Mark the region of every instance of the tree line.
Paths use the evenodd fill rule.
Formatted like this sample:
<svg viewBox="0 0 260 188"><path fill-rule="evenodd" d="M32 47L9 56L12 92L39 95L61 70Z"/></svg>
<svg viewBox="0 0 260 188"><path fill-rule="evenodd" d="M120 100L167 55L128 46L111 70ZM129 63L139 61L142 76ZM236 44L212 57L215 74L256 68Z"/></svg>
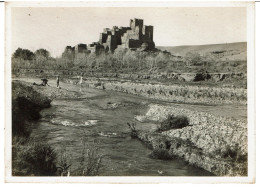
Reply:
<svg viewBox="0 0 260 188"><path fill-rule="evenodd" d="M102 53L98 55L94 53L81 53L75 54L71 52L65 52L59 57L55 58L51 57L50 52L45 49L39 49L33 52L27 49L18 48L12 56L12 67L15 68L60 69L65 69L87 71L123 72L135 72L140 71L161 72L166 71L171 72L183 72L206 71L214 72L219 70L220 72L229 65L225 62L221 62L217 56L212 53L201 55L195 52L189 52L184 56L175 56L168 52L159 50L153 51L141 51L137 50L135 51L127 49L116 49L114 53Z"/></svg>

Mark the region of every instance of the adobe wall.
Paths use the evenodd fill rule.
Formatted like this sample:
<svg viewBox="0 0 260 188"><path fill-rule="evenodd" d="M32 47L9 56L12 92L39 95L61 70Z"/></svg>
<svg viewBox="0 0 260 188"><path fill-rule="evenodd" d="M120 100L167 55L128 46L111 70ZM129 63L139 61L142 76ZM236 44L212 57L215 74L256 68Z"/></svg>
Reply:
<svg viewBox="0 0 260 188"><path fill-rule="evenodd" d="M117 37L114 35L109 35L105 44L104 42L103 44L105 51L109 51L113 52L117 47Z"/></svg>
<svg viewBox="0 0 260 188"><path fill-rule="evenodd" d="M128 47L131 48L138 48L142 45L142 41L138 40L135 40L131 39L130 38Z"/></svg>
<svg viewBox="0 0 260 188"><path fill-rule="evenodd" d="M144 26L143 29L143 34L142 32L143 36L143 40L146 41L153 41L153 26Z"/></svg>
<svg viewBox="0 0 260 188"><path fill-rule="evenodd" d="M67 54L69 52L70 53L74 52L75 48L74 50L74 47L68 46L66 46L65 51Z"/></svg>
<svg viewBox="0 0 260 188"><path fill-rule="evenodd" d="M136 30L134 29L138 26L140 29L143 28L143 20L142 19L138 19L134 18L136 19L131 19L130 22L130 26L132 30Z"/></svg>
<svg viewBox="0 0 260 188"><path fill-rule="evenodd" d="M75 53L83 53L87 51L87 45L85 44L79 44L74 47L75 49Z"/></svg>
<svg viewBox="0 0 260 188"><path fill-rule="evenodd" d="M99 43L100 42L101 43L105 43L107 39L108 35L107 33L100 33Z"/></svg>

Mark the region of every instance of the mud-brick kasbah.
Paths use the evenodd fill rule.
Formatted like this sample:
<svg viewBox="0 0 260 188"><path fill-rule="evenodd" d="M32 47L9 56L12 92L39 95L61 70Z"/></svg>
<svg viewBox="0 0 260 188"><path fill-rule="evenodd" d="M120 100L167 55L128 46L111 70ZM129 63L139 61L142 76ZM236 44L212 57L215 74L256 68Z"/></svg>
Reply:
<svg viewBox="0 0 260 188"><path fill-rule="evenodd" d="M73 47L68 45L65 49L65 53L74 53L75 55L79 53L94 53L98 55L103 52L109 52L113 53L117 48L126 49L146 51L147 50L152 50L155 48L155 44L153 41L153 26L149 26L142 24L144 23L142 19L130 19L130 27L122 27L114 26L110 29L111 28L104 28L102 33L100 33L99 41L88 45L86 44L79 44Z"/></svg>

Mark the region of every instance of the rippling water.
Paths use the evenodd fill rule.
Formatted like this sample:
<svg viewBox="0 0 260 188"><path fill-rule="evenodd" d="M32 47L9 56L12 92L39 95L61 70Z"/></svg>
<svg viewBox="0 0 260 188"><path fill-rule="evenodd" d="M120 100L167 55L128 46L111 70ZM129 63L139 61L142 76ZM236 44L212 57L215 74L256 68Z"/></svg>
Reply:
<svg viewBox="0 0 260 188"><path fill-rule="evenodd" d="M81 140L85 135L88 143L92 143L94 140L99 141L99 145L102 153L106 155L102 162L102 166L99 175L108 176L155 176L159 175L172 176L208 176L212 174L202 169L193 167L180 160L160 160L148 158L151 151L143 143L136 139L130 138L130 131L125 122L134 122L134 115L143 114L147 111L146 101L136 97L123 94L116 96L112 93L107 92L100 97L91 97L87 99L71 100L53 100L51 108L46 109L41 112L43 117L34 128L32 136L47 142L58 152L63 148L66 147L68 153L72 159L72 170L76 168L79 164L79 159L82 149L82 144ZM116 108L109 108L107 101L116 100L122 105ZM149 125L144 124L144 127Z"/></svg>

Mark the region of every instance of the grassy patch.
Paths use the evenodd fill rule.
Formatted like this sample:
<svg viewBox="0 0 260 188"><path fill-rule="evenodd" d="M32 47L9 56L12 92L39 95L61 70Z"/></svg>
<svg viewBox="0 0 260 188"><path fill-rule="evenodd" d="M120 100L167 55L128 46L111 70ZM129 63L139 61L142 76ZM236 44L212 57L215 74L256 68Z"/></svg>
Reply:
<svg viewBox="0 0 260 188"><path fill-rule="evenodd" d="M86 139L85 136L82 140L83 146L81 152L82 152L80 158L79 157L80 164L77 168L71 175L74 176L97 176L101 167L102 159L104 156L100 150L99 143L95 141L91 142L93 143L88 143L87 144Z"/></svg>
<svg viewBox="0 0 260 188"><path fill-rule="evenodd" d="M13 139L12 162L12 172L13 176L51 176L56 175L56 163L55 163L57 155L51 146L45 143L42 143L33 139L20 138L16 137Z"/></svg>

